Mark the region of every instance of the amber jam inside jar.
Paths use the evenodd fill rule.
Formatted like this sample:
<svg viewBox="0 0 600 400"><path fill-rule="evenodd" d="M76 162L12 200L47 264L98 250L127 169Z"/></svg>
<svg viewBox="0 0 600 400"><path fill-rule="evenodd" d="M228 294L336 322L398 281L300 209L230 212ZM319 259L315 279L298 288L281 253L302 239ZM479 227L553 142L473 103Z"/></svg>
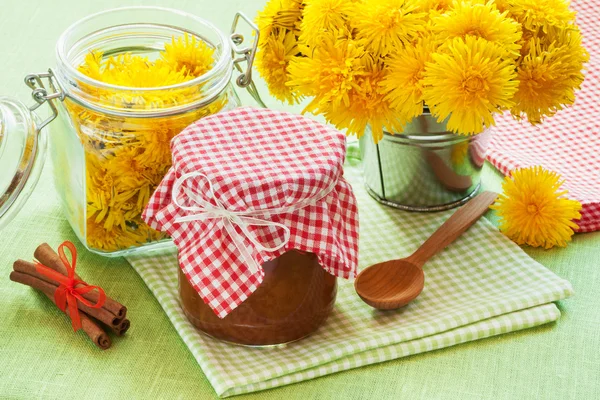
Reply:
<svg viewBox="0 0 600 400"><path fill-rule="evenodd" d="M317 255L290 250L279 257L262 265L265 274L263 282L252 295L223 319L218 318L199 296L180 269L179 274L179 284L182 307L189 320L201 331L215 338L234 343L253 346L261 346L288 343L302 338L317 330L326 320L333 308L337 292L337 278L325 271L318 262Z"/></svg>

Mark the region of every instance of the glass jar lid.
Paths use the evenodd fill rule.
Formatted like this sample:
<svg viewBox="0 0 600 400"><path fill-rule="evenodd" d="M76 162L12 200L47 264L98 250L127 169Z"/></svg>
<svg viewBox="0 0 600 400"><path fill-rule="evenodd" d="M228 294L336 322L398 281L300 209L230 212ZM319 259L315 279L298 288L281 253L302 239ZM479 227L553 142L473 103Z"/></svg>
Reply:
<svg viewBox="0 0 600 400"><path fill-rule="evenodd" d="M7 97L0 97L0 230L4 227L22 207L38 181L43 165L46 152L47 143L46 134L39 134L35 119L29 109L17 100Z"/></svg>

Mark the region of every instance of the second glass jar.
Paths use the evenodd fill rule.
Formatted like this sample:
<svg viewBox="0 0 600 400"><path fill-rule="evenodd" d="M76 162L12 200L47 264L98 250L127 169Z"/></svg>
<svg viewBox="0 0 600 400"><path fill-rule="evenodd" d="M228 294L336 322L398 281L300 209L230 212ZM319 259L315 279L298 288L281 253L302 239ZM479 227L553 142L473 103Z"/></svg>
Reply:
<svg viewBox="0 0 600 400"><path fill-rule="evenodd" d="M155 245L168 239L166 235L149 228L140 217L151 195L171 165L170 140L193 122L203 117L239 106L240 102L230 82L233 69L233 62L228 38L210 23L192 15L173 10L150 7L133 7L113 10L93 15L74 24L64 32L57 44L57 67L54 71L55 90L64 93L64 100L55 102L58 109L58 120L50 124L50 132L55 181L67 218L78 237L89 250L106 255L122 255L149 245ZM140 56L152 61L158 58L165 45L178 38L204 41L213 51L213 63L208 71L199 77L180 83L156 87L156 80L164 78L139 76L141 87L128 87L105 83L81 72L80 67L91 54L114 58ZM145 88L143 78L153 82Z"/></svg>

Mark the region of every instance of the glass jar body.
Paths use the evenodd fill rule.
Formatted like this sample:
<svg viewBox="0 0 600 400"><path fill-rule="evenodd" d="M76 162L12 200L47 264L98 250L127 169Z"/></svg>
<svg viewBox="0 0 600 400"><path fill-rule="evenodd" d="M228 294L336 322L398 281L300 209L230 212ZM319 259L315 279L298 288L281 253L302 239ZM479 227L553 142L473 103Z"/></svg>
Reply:
<svg viewBox="0 0 600 400"><path fill-rule="evenodd" d="M168 170L171 164L170 140L189 125L200 118L239 106L239 101L230 84L219 98L209 105L178 115L150 118L112 116L87 109L67 98L58 108L59 112L57 119L50 125L51 155L54 171L55 185L66 217L81 242L90 250L104 255L119 256L169 240L165 234L151 229L141 220L141 215L150 197Z"/></svg>
<svg viewBox="0 0 600 400"><path fill-rule="evenodd" d="M190 322L203 333L224 341L250 346L266 346L287 343L298 340L317 330L325 321L332 311L337 293L337 284L336 277L331 275L320 266L315 255L291 250L262 266L265 273L264 280L252 295L223 319L218 318L199 296L180 269L179 274L179 286L181 305Z"/></svg>
<svg viewBox="0 0 600 400"><path fill-rule="evenodd" d="M141 215L150 197L171 165L170 140L187 126L200 118L239 106L240 102L230 82L233 66L230 47L224 35L209 23L194 16L172 10L147 7L136 7L108 11L91 16L71 26L61 37L57 45L57 66L54 77L64 96L63 101L56 101L59 116L50 126L50 132L55 182L67 219L82 243L91 251L111 256L118 256L169 241L165 234L152 229L143 222ZM188 34L206 42L214 51L214 63L209 71L197 78L176 85L157 87L123 87L97 81L82 73L78 68L92 52L114 57L129 54L145 57L150 61L158 59L166 43Z"/></svg>

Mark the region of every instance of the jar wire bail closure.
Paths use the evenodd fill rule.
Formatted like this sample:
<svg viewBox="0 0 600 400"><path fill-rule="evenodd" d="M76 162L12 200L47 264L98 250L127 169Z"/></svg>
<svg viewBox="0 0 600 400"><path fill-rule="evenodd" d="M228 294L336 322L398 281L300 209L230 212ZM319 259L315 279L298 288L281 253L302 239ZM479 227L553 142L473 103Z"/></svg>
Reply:
<svg viewBox="0 0 600 400"><path fill-rule="evenodd" d="M232 49L233 64L240 73L235 83L241 88L245 88L257 103L264 108L268 108L263 101L258 91L252 78L252 68L254 59L257 52L260 35L260 32L256 24L244 14L241 12L237 12L233 21L230 33L230 38ZM255 39L252 44L252 47L241 47L245 37L237 32L237 28L240 18L244 20L251 28ZM246 61L246 69L244 70L240 64ZM241 57L235 58L235 54L242 55Z"/></svg>
<svg viewBox="0 0 600 400"><path fill-rule="evenodd" d="M32 113L42 105L47 102L51 110L52 114L40 123L36 123L36 129L38 133L58 116L58 109L52 100L57 99L63 101L65 97L65 93L56 79L54 79L54 71L50 68L47 72L41 73L35 73L27 75L24 80L27 86L32 89L32 97L36 103L28 108ZM49 87L51 91L49 92L42 80L47 78Z"/></svg>

